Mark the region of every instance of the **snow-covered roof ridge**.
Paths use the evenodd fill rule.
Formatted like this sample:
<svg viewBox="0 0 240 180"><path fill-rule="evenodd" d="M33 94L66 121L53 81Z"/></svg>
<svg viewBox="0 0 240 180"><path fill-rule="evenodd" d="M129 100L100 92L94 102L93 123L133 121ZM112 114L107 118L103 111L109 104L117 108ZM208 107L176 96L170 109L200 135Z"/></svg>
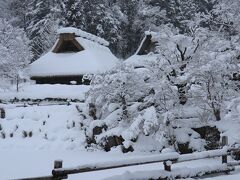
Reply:
<svg viewBox="0 0 240 180"><path fill-rule="evenodd" d="M156 36L158 33L154 31L145 31L145 35L149 35Z"/></svg>
<svg viewBox="0 0 240 180"><path fill-rule="evenodd" d="M71 27L64 27L66 28L62 28L57 31L57 34L72 33L73 33L77 36L79 36L86 39L96 42L104 46L109 46L109 42L104 39L89 33L79 29Z"/></svg>

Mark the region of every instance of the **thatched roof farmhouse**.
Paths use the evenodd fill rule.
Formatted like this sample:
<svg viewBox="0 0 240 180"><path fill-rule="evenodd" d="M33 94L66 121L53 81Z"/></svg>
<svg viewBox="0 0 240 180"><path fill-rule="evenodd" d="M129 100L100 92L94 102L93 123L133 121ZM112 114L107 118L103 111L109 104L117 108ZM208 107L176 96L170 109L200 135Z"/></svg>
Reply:
<svg viewBox="0 0 240 180"><path fill-rule="evenodd" d="M108 47L109 43L103 39L91 34L75 28L63 28L58 31L59 37L57 41L51 51L47 53L37 60L30 65L30 75L31 79L36 81L37 84L72 84L70 83L79 84L89 84L89 80L83 81L83 75L89 75L94 74L103 73L109 70L115 66L118 61L118 59L113 55Z"/></svg>

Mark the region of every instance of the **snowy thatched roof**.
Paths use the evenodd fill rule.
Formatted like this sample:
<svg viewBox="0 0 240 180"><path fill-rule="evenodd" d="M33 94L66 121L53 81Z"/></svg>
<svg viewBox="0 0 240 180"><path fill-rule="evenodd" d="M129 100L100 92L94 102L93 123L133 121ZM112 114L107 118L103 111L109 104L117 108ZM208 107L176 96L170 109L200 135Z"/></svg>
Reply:
<svg viewBox="0 0 240 180"><path fill-rule="evenodd" d="M62 34L75 34L75 36L78 36L89 40L100 44L105 46L109 46L109 42L108 42L104 39L94 35L86 32L79 29L74 28L70 27L66 27L68 28L62 28L57 31L57 32L59 35Z"/></svg>
<svg viewBox="0 0 240 180"><path fill-rule="evenodd" d="M155 53L156 44L158 43L157 40L157 33L155 32L150 31L146 31L145 34L145 36L141 42L140 45L135 54L128 58L125 62L125 63L129 65L133 65L136 69L137 68L145 67L145 64L149 62L150 61L155 61L157 57Z"/></svg>
<svg viewBox="0 0 240 180"><path fill-rule="evenodd" d="M52 49L52 51L47 53L37 60L30 65L30 73L31 77L40 77L63 76L73 76L87 74L93 74L102 73L114 67L119 60L113 55L108 47L109 43L105 40L96 36L78 29L74 28L63 28L58 31L59 38Z"/></svg>
<svg viewBox="0 0 240 180"><path fill-rule="evenodd" d="M136 52L135 55L145 55L149 53L150 52L154 52L155 45L157 41L156 37L157 35L157 33L152 31L146 31L145 34L145 36L141 42L139 47Z"/></svg>

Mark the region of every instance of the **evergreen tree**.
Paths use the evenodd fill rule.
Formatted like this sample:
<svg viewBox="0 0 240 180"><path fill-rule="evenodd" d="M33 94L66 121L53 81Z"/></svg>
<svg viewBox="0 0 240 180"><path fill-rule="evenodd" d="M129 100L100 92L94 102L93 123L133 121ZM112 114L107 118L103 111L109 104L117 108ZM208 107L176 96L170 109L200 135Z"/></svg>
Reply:
<svg viewBox="0 0 240 180"><path fill-rule="evenodd" d="M220 0L219 2L218 0L211 12L210 16L207 17L208 20L212 30L216 30L220 32L225 32L225 34L230 36L237 35L239 34L240 30L240 20L239 22L240 14L240 10L239 5L240 7L240 1L238 0Z"/></svg>
<svg viewBox="0 0 240 180"><path fill-rule="evenodd" d="M9 1L7 0L0 0L0 18L7 18L9 15L8 9L9 7Z"/></svg>
<svg viewBox="0 0 240 180"><path fill-rule="evenodd" d="M29 24L27 30L28 35L31 41L31 45L33 54L34 55L33 60L35 60L51 48L55 40L55 34L54 34L57 28L56 27L57 22L52 20L53 15L52 17L51 7L49 1L39 0L35 0L31 5L31 13L28 14L29 22Z"/></svg>
<svg viewBox="0 0 240 180"><path fill-rule="evenodd" d="M146 5L146 6L150 6L153 9L157 7L159 7L162 13L162 18L156 18L156 21L152 23L158 26L162 24L166 24L170 23L174 25L175 27L179 28L181 33L189 32L189 23L191 23L199 12L203 15L202 16L207 14L212 10L214 3L214 1L208 1L188 0L152 0L148 1L146 0L144 1ZM154 18L157 15L153 15Z"/></svg>
<svg viewBox="0 0 240 180"><path fill-rule="evenodd" d="M142 34L144 31L140 25L139 27L139 20L138 16L139 6L139 0L122 0L120 4L121 9L126 18L126 19L122 26L123 31L123 39L127 39L127 42L126 40L125 45L123 53L122 52L123 57L127 57L134 53L135 52L140 41L142 36Z"/></svg>
<svg viewBox="0 0 240 180"><path fill-rule="evenodd" d="M0 74L0 78L3 79L3 78L15 80L17 79L19 75L23 70L29 63L31 58L31 54L29 46L29 41L26 35L22 29L15 27L12 26L6 19L2 19L0 18L0 70L1 68Z"/></svg>
<svg viewBox="0 0 240 180"><path fill-rule="evenodd" d="M120 48L119 48L118 44L121 38L119 34L120 28L122 22L121 21L118 17L118 12L119 10L115 3L109 3L108 1L94 0L89 0L84 2L84 8L83 10L85 14L84 22L85 28L86 31L92 33L96 35L104 38L108 41L110 42L110 47L116 54Z"/></svg>
<svg viewBox="0 0 240 180"><path fill-rule="evenodd" d="M28 14L30 9L30 5L31 3L27 0L14 0L9 4L10 14L13 17L15 17L11 19L11 21L14 25L24 29L26 33L27 28L29 24Z"/></svg>
<svg viewBox="0 0 240 180"><path fill-rule="evenodd" d="M82 1L80 0L63 0L61 3L60 7L61 9L61 18L60 25L65 27L69 27L82 28L83 26L83 24L82 24L84 16L82 15L84 14L82 10Z"/></svg>

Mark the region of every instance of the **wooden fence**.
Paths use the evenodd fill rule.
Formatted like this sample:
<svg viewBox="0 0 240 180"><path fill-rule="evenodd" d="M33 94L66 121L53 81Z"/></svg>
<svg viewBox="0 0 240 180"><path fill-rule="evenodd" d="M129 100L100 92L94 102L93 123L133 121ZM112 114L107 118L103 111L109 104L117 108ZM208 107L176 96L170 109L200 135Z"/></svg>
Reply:
<svg viewBox="0 0 240 180"><path fill-rule="evenodd" d="M130 159L118 161L99 163L90 164L82 165L77 167L69 168L62 168L63 161L54 161L54 168L51 176L31 178L21 179L24 180L30 180L28 179L37 180L50 180L55 179L53 180L67 179L69 174L77 174L81 173L112 169L126 167L149 164L158 163L163 163L164 167L164 171L171 174L171 166L177 163L195 160L211 158L218 157L222 157L222 165L220 165L215 168L208 169L203 172L194 173L190 176L186 176L176 175L176 173L174 177L179 178L189 178L218 173L224 173L228 174L231 171L235 170L234 166L240 165L240 161L228 162L227 156L230 155L232 151L240 150L240 149L235 149L227 146L228 141L226 136L222 136L222 149L207 151L200 152L196 152L189 154L185 154L181 155L178 153L167 153L158 155L154 155L141 158ZM165 175L163 178L159 177L159 179L167 179Z"/></svg>

